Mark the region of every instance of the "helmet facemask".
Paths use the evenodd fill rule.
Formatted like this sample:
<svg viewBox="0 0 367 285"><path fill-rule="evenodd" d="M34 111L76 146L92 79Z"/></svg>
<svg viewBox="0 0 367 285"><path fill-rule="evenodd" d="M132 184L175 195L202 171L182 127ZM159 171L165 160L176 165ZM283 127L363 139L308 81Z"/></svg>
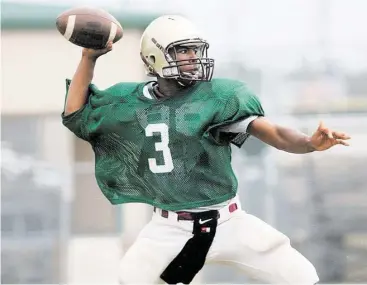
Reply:
<svg viewBox="0 0 367 285"><path fill-rule="evenodd" d="M183 40L174 42L167 46L164 52L164 55L168 64L169 65L162 68L162 72L163 78L173 78L186 81L210 81L213 75L214 65L214 59L208 58L207 51L209 47L208 43L200 39L195 39L191 40ZM196 57L192 59L188 59L178 60L178 53L183 49L190 49L195 50ZM188 66L193 66L193 70L181 70Z"/></svg>

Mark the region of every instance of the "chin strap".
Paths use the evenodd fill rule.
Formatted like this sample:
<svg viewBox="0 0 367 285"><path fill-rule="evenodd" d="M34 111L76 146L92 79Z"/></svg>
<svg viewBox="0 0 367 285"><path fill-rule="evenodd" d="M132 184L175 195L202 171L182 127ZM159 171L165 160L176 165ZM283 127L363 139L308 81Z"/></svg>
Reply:
<svg viewBox="0 0 367 285"><path fill-rule="evenodd" d="M194 74L187 72L181 72L181 75L187 76L187 78L183 77L179 77L176 79L178 83L182 86L191 86L195 84L196 84L197 80L195 79L198 79L200 74L201 73L197 72ZM189 80L192 78L194 80Z"/></svg>
<svg viewBox="0 0 367 285"><path fill-rule="evenodd" d="M196 81L191 81L184 79L177 79L178 84L183 87L187 87L192 86L196 84Z"/></svg>

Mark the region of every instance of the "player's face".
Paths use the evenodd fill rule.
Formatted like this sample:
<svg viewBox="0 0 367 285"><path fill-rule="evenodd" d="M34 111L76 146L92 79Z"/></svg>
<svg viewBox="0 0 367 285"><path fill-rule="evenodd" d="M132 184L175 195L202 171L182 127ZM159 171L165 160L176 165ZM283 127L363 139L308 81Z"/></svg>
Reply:
<svg viewBox="0 0 367 285"><path fill-rule="evenodd" d="M181 61L180 63L180 67L179 67L181 72L197 72L199 69L199 65L197 59L198 59L198 55L200 51L200 48L195 46L191 47L186 47L182 46L182 47L179 46L175 48L176 58L176 60Z"/></svg>

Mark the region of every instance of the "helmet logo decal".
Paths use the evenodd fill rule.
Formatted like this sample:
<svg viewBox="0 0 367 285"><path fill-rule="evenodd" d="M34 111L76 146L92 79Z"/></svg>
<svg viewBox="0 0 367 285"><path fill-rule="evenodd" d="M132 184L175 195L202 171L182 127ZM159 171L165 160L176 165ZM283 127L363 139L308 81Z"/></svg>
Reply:
<svg viewBox="0 0 367 285"><path fill-rule="evenodd" d="M159 44L155 38L150 39L152 40L152 41L157 47L159 49L163 52L164 52L164 50L162 46L162 45Z"/></svg>

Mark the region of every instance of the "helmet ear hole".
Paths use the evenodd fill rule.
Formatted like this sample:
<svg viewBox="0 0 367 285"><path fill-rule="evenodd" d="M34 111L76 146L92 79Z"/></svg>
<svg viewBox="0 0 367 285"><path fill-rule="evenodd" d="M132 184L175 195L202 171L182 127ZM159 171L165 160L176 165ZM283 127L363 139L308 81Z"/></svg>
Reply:
<svg viewBox="0 0 367 285"><path fill-rule="evenodd" d="M154 55L150 55L149 58L150 63L155 64L155 62L156 60Z"/></svg>

